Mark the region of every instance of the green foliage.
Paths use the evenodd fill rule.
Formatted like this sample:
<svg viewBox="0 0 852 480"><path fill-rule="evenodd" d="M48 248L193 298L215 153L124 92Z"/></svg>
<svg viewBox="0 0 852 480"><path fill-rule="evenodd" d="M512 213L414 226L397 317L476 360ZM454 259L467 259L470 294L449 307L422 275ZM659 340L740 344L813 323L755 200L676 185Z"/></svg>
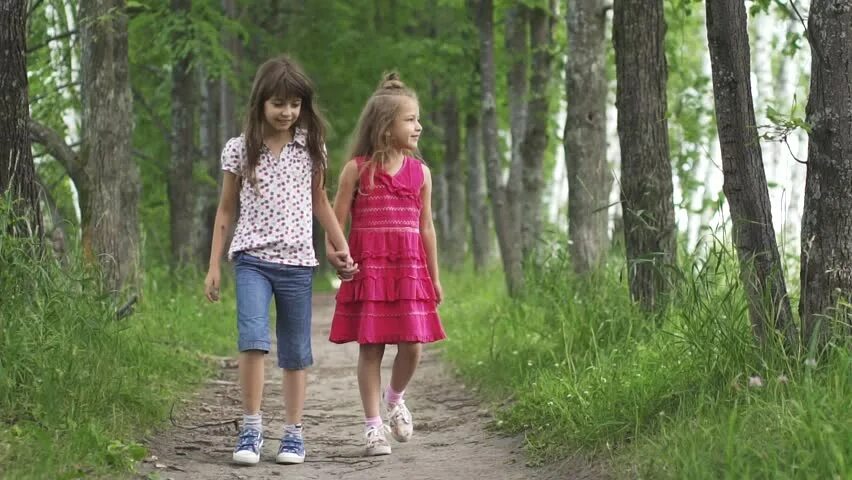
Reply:
<svg viewBox="0 0 852 480"><path fill-rule="evenodd" d="M170 405L211 371L200 352L221 353L231 350L233 336L232 303L207 306L198 293L202 281L197 274L170 275L164 270L148 271L145 296L134 315L117 321L114 301L102 293L97 276L72 257L62 264L50 257L39 255L30 242L0 234L0 363L0 475L4 478L84 478L108 472L127 471L145 452L137 442L153 426L165 420ZM9 217L0 212L0 225Z"/></svg>
<svg viewBox="0 0 852 480"><path fill-rule="evenodd" d="M694 192L704 184L704 179L697 177L697 167L700 161L708 155L709 143L714 141L717 135L713 102L712 82L710 76L705 72L706 38L703 9L703 3L690 0L670 0L665 3L668 29L666 36L666 51L668 66L668 118L671 161L679 188L682 193L679 204L680 208L690 209L690 202ZM701 211L715 206L711 204L701 206Z"/></svg>
<svg viewBox="0 0 852 480"><path fill-rule="evenodd" d="M499 274L474 280L466 274L444 278L448 301L442 311L448 330L447 354L464 375L495 400L510 398L498 412L495 427L512 434L524 434L532 461L548 461L582 451L596 453L608 461L616 479L627 472L639 472L642 478L847 478L850 474L848 459L852 453L852 418L852 362L848 340L840 339L820 361L786 354L778 349L759 350L752 338L744 295L739 284L737 261L727 248L717 243L705 258L685 260L678 274L680 278L669 309L658 329L630 302L623 265L615 261L596 276L582 280L571 275L570 262L560 253L530 274L527 295L519 302L504 301Z"/></svg>

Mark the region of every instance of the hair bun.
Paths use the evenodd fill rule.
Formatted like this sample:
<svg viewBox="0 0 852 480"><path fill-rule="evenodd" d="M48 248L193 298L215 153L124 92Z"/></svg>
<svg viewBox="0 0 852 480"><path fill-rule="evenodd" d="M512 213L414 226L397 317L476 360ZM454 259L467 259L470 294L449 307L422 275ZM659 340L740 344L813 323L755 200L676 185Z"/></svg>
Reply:
<svg viewBox="0 0 852 480"><path fill-rule="evenodd" d="M406 89L405 84L401 81L400 76L397 71L391 71L384 75L379 87L381 89Z"/></svg>

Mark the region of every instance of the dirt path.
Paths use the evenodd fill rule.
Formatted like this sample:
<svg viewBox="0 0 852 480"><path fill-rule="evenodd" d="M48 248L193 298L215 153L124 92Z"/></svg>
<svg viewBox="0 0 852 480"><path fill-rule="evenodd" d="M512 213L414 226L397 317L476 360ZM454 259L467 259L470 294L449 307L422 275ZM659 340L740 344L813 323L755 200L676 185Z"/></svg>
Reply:
<svg viewBox="0 0 852 480"><path fill-rule="evenodd" d="M402 445L391 440L393 455L383 457L363 458L363 420L354 368L357 356L357 344L338 346L327 341L334 299L326 294L315 297L313 342L315 365L309 371L308 397L305 408L306 464L294 466L275 465L274 458L282 429L283 411L280 399L281 371L273 366L274 355L267 355L267 378L263 408L266 431L261 463L250 467L235 466L229 463L237 429L235 423L222 423L241 417L235 362L225 360L219 376L174 415L178 426L156 436L148 446L155 459L148 459L140 465L140 478L182 479L392 479L396 480L489 479L509 480L554 477L526 466L518 440L505 438L485 430L488 415L468 391L448 374L434 352L427 348L421 366L405 397L415 419L415 434L410 442ZM387 381L395 348L389 347L383 371L383 382Z"/></svg>

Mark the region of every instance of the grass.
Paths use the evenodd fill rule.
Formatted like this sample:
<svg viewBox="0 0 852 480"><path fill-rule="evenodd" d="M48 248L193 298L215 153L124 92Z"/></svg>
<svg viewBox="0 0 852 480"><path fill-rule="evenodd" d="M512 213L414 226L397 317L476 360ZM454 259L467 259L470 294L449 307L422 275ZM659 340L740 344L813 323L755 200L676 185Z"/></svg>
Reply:
<svg viewBox="0 0 852 480"><path fill-rule="evenodd" d="M446 346L447 357L491 398L508 405L498 411L495 426L508 433L524 433L531 460L542 463L583 451L607 460L615 478L852 478L852 356L850 339L839 337L822 355L786 354L776 346L760 349L752 341L745 300L738 281L738 267L728 251L718 245L703 259L689 259L681 271L666 314L656 321L648 318L630 302L622 265L612 264L593 278L581 279L571 276L569 260L560 254L529 271L526 295L518 301L505 298L500 272L477 276L469 271L445 276L445 290L450 293L442 313L450 338Z"/></svg>
<svg viewBox="0 0 852 480"><path fill-rule="evenodd" d="M87 478L127 471L147 453L139 441L168 418L168 410L174 401L197 386L211 371L211 363L203 361L207 354L230 354L235 339L232 302L209 306L201 297L203 278L191 273L173 275L164 270L147 271L144 297L134 315L117 321L113 301L102 294L96 276L74 260L65 265L35 252L27 241L0 235L0 416L0 478Z"/></svg>
<svg viewBox="0 0 852 480"><path fill-rule="evenodd" d="M79 262L79 254L62 263L36 250L30 241L0 234L0 478L24 479L114 477L119 473L132 471L136 462L148 454L140 441L167 421L171 406L197 387L215 368L210 355L234 355L236 345L235 300L229 274L223 268L223 302L209 305L203 298L203 275L193 269L177 272L156 265L146 270L143 294L133 315L117 320L115 300L103 294L96 273ZM321 271L315 278L314 291L332 291L333 275ZM0 232L5 232L5 214L0 210Z"/></svg>

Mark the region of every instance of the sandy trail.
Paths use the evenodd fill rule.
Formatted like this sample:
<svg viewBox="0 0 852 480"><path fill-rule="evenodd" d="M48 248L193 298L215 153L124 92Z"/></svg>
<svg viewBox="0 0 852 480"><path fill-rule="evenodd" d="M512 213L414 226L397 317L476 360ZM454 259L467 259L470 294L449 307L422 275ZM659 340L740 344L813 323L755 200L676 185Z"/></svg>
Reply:
<svg viewBox="0 0 852 480"><path fill-rule="evenodd" d="M382 457L363 457L363 418L355 374L357 344L335 345L327 341L334 298L327 294L314 297L313 347L315 364L309 371L308 397L304 417L307 457L304 465L275 465L274 460L283 426L283 411L280 393L281 371L274 366L275 355L267 355L267 379L264 398L265 441L260 464L248 468L229 463L236 434L236 424L228 420L241 418L236 362L225 360L218 376L174 414L179 426L160 433L147 444L155 460L147 460L140 465L140 478L182 479L360 479L431 480L454 479L497 479L564 478L526 466L519 440L503 437L485 429L489 417L474 395L449 374L433 350L427 347L420 367L405 397L415 421L415 435L409 443L401 444L390 439L394 454ZM396 347L389 346L383 367L383 384L387 382Z"/></svg>

